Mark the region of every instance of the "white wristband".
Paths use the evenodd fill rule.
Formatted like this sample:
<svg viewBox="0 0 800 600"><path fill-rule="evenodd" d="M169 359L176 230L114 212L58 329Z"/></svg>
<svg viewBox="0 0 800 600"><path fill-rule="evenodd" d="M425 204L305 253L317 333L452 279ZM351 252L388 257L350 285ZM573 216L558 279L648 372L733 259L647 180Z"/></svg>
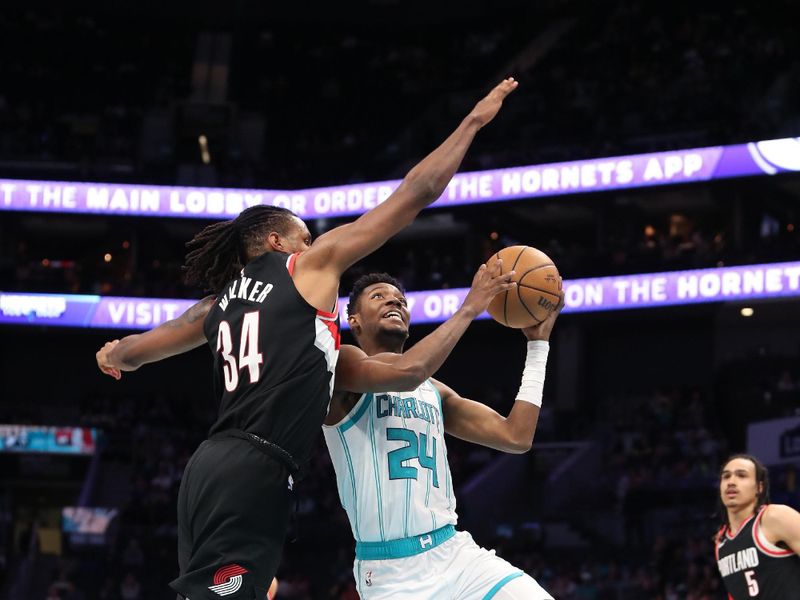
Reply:
<svg viewBox="0 0 800 600"><path fill-rule="evenodd" d="M542 402L543 386L544 386L546 366L549 350L549 342L542 340L532 340L527 342L527 353L525 365L523 372L521 385L518 393L516 399L531 403L541 408Z"/></svg>

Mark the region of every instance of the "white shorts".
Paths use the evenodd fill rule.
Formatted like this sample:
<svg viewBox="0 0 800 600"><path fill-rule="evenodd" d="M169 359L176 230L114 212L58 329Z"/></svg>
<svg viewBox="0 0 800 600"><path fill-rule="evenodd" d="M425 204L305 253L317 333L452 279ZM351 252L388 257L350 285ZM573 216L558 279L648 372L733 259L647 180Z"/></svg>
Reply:
<svg viewBox="0 0 800 600"><path fill-rule="evenodd" d="M362 600L490 600L555 600L534 579L496 555L494 550L487 550L478 546L468 532L458 532L450 539L430 550L410 557L384 560L355 560L354 575L357 589Z"/></svg>

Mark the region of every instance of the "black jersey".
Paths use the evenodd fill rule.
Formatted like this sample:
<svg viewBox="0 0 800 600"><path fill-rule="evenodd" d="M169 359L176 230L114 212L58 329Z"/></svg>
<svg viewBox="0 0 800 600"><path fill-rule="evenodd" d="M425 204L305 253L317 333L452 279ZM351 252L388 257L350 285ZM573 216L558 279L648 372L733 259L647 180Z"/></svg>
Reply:
<svg viewBox="0 0 800 600"><path fill-rule="evenodd" d="M319 311L306 302L297 290L291 276L296 255L268 252L248 263L240 277L230 282L219 296L205 319L204 330L214 355L214 389L221 400L218 418L211 430L211 434L235 428L255 434L281 447L301 463L308 461L312 445L319 433L331 400L334 371L340 343L338 314Z"/></svg>
<svg viewBox="0 0 800 600"><path fill-rule="evenodd" d="M760 530L760 521L766 506L743 523L734 536L727 527L722 529L717 537L716 552L718 567L730 597L734 600L743 600L751 598L758 598L762 600L800 600L800 558L790 549L774 545L764 538Z"/></svg>

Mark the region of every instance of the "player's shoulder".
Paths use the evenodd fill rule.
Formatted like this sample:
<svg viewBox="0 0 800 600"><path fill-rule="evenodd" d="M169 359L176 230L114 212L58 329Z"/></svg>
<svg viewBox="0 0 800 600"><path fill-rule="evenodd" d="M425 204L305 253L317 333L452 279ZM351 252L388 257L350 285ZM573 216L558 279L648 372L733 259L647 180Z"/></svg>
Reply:
<svg viewBox="0 0 800 600"><path fill-rule="evenodd" d="M789 506L781 504L769 504L764 508L760 518L759 526L762 532L769 538L782 539L785 534L789 531L797 531L800 527L800 513L793 508Z"/></svg>
<svg viewBox="0 0 800 600"><path fill-rule="evenodd" d="M349 344L341 344L340 348L339 361L343 359L348 360L348 359L363 358L367 356L363 350L357 346Z"/></svg>
<svg viewBox="0 0 800 600"><path fill-rule="evenodd" d="M443 402L447 400L452 397L458 397L457 393L445 383L432 377L428 380L439 395Z"/></svg>
<svg viewBox="0 0 800 600"><path fill-rule="evenodd" d="M790 506L782 504L768 504L763 510L761 521L762 525L768 525L774 523L780 523L787 520L800 518L800 513Z"/></svg>

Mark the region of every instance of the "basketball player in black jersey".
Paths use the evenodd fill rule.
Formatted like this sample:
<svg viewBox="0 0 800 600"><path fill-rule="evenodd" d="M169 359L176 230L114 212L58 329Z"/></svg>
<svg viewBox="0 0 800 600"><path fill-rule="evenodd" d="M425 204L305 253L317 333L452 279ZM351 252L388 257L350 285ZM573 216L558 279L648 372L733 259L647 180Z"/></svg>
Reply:
<svg viewBox="0 0 800 600"><path fill-rule="evenodd" d="M728 459L721 470L720 489L721 513L724 517L722 526L716 537L715 551L719 569L730 598L734 600L757 598L764 600L800 600L800 513L785 505L769 504L769 481L767 469L754 456L739 454Z"/></svg>
<svg viewBox="0 0 800 600"><path fill-rule="evenodd" d="M493 119L517 83L509 77L484 97L446 140L408 173L392 196L354 222L329 231L313 243L306 224L288 210L269 206L252 206L233 220L209 225L190 242L185 269L188 282L214 291L181 316L152 330L106 344L96 355L100 371L116 378L141 366L209 343L215 358L215 389L220 398L219 416L207 439L189 460L181 485L178 501L180 575L170 586L181 595L192 600L223 597L264 599L279 562L290 510L290 490L309 457L330 403L339 348L337 301L340 275L352 264L372 252L413 221L417 214L442 194L478 131ZM474 316L472 308L442 325L412 357L393 364L363 355L349 354L345 361L359 363L347 386L354 391L418 385L437 369ZM490 277L484 267L487 286L497 292L511 287L508 276Z"/></svg>

